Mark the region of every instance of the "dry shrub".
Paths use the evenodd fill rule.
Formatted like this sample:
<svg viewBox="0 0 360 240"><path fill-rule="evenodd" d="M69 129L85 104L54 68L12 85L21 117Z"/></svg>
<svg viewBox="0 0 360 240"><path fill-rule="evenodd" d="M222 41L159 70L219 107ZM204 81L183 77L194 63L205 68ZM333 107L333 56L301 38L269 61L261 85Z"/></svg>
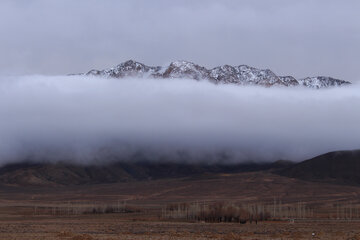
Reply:
<svg viewBox="0 0 360 240"><path fill-rule="evenodd" d="M238 234L230 233L226 235L225 234L224 240L242 240L241 236Z"/></svg>
<svg viewBox="0 0 360 240"><path fill-rule="evenodd" d="M134 213L143 212L144 210L143 208L131 205L127 205L125 201L123 202L118 201L113 203L104 203L74 202L70 202L47 205L42 206L38 205L33 206L33 215L71 215L92 214L96 214L119 213Z"/></svg>
<svg viewBox="0 0 360 240"><path fill-rule="evenodd" d="M252 206L252 208L247 207L247 208L240 205L231 204L222 202L217 202L215 203L208 204L190 203L192 204L187 203L173 204L169 205L163 210L162 215L164 218L171 219L182 219L199 221L210 222L234 222L243 223L255 221L266 220L269 214L257 207L255 211L255 206Z"/></svg>
<svg viewBox="0 0 360 240"><path fill-rule="evenodd" d="M74 234L75 233L64 231L62 231L58 233L57 236L63 238L68 238L73 236Z"/></svg>
<svg viewBox="0 0 360 240"><path fill-rule="evenodd" d="M77 235L71 238L71 240L93 240L95 239L91 236L87 234L80 234L82 235Z"/></svg>
<svg viewBox="0 0 360 240"><path fill-rule="evenodd" d="M83 212L85 214L95 214L114 213L135 213L140 212L143 210L139 208L134 206L130 206L128 205L121 208L118 208L114 205L100 205L95 207L94 207Z"/></svg>
<svg viewBox="0 0 360 240"><path fill-rule="evenodd" d="M351 237L346 239L347 240L360 240L360 234L358 233L359 234L355 234L355 235Z"/></svg>

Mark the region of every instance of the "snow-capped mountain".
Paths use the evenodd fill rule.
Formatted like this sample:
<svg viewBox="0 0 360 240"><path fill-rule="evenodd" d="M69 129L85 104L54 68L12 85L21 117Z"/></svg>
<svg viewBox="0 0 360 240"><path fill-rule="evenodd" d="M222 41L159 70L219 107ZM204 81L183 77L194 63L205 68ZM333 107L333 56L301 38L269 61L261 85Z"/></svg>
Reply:
<svg viewBox="0 0 360 240"><path fill-rule="evenodd" d="M199 80L207 80L214 83L219 84L255 85L268 86L303 86L316 89L328 87L346 85L351 83L349 82L324 76L314 77L309 77L301 79L297 79L291 76L277 76L275 73L268 69L259 69L245 65L233 66L225 65L209 69L193 63L185 61L176 61L171 63L167 66L161 66L151 67L132 60L129 60L120 64L115 67L103 70L92 70L84 75L89 75L116 78L134 77L163 78L169 79L174 78L183 78Z"/></svg>
<svg viewBox="0 0 360 240"><path fill-rule="evenodd" d="M316 77L309 77L301 79L298 80L299 84L305 86L310 86L314 88L321 88L335 86L340 86L344 84L350 84L350 82L345 81L337 79L336 79L329 77L320 76Z"/></svg>

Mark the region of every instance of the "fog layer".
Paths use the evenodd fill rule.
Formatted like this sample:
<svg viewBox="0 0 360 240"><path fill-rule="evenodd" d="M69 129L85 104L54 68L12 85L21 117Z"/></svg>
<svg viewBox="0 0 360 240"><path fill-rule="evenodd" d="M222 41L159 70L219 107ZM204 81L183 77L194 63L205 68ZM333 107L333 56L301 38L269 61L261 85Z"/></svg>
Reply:
<svg viewBox="0 0 360 240"><path fill-rule="evenodd" d="M347 87L319 90L312 90L300 88L275 88L247 87L228 85L215 85L206 81L198 82L193 80L173 79L158 80L154 79L108 79L78 76L61 76L55 77L33 76L22 77L0 77L0 164L27 159L56 161L60 160L101 162L115 160L131 160L136 155L139 159L186 161L271 161L281 159L286 159L299 161L328 151L360 148L360 87L356 85Z"/></svg>

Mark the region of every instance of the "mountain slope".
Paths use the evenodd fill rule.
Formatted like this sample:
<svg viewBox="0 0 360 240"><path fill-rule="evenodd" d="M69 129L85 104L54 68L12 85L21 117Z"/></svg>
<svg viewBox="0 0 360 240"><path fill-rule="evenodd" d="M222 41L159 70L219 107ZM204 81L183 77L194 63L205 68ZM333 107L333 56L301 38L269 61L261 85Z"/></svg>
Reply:
<svg viewBox="0 0 360 240"><path fill-rule="evenodd" d="M340 183L349 184L360 184L360 150L355 150L353 151L340 151L327 153L302 162L291 166L280 171L278 171L279 174L290 177L313 181L323 181Z"/></svg>
<svg viewBox="0 0 360 240"><path fill-rule="evenodd" d="M186 163L164 162L117 162L101 165L90 164L86 165L76 164L67 162L49 163L44 162L38 163L25 162L6 165L0 168L0 183L5 184L26 186L27 185L73 185L123 182L154 179L192 177L208 175L211 176L222 173L234 173L273 169L278 169L289 166L290 162L279 161L274 163L267 163L261 164L253 163L231 164L214 164L198 163L190 164Z"/></svg>
<svg viewBox="0 0 360 240"><path fill-rule="evenodd" d="M100 165L90 164L84 165L67 162L50 163L46 162L35 163L31 162L25 162L6 165L0 168L0 184L21 185L75 185L123 182L154 179L208 176L213 177L219 174L236 173L267 170L283 176L310 181L317 181L330 183L356 185L360 185L360 150L354 151L340 151L327 153L296 164L286 161L279 161L272 163L250 163L228 164L215 163L209 164L204 162L198 163L155 162L143 161L125 162L121 161Z"/></svg>
<svg viewBox="0 0 360 240"><path fill-rule="evenodd" d="M350 82L323 76L315 77L309 77L302 79L296 79L291 76L277 76L275 73L268 69L259 69L245 65L233 66L225 65L209 69L193 63L185 61L176 61L171 63L167 66L161 66L151 67L135 61L129 60L109 69L101 70L92 70L84 74L87 75L115 78L136 77L142 78L144 77L151 78L164 78L168 79L175 78L184 78L198 80L207 80L214 83L219 84L255 85L270 87L271 86L304 86L310 88L323 88L350 84Z"/></svg>

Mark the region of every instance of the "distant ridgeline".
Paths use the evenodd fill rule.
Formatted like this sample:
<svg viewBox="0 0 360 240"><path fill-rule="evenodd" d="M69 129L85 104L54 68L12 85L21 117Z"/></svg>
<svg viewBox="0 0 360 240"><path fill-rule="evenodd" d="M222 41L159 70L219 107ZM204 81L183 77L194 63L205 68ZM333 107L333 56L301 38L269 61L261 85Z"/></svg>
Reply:
<svg viewBox="0 0 360 240"><path fill-rule="evenodd" d="M296 178L311 181L318 181L330 183L353 185L360 185L360 150L353 151L340 151L327 153L299 163L295 163L287 161L281 160L271 163L256 163L252 162L244 163L235 163L231 164L199 162L195 163L163 162L145 161L123 161L111 162L102 165L90 164L85 165L68 162L59 162L55 163L45 162L26 162L9 164L0 168L0 184L21 185L67 185L90 184L121 182L169 178L200 177L215 177L221 173L234 174L246 172L265 171L292 178Z"/></svg>
<svg viewBox="0 0 360 240"><path fill-rule="evenodd" d="M81 75L89 75L116 78L134 77L141 78L158 78L167 79L178 78L200 80L207 80L216 84L256 85L264 86L268 87L273 86L302 86L315 89L352 84L350 82L329 77L320 76L297 79L291 76L277 76L275 73L268 69L259 69L245 65L234 66L226 65L216 67L212 69L208 69L194 63L185 61L176 61L171 63L167 66L158 66L154 67L145 65L141 63L132 60L128 60L112 68L101 70L92 70Z"/></svg>
<svg viewBox="0 0 360 240"><path fill-rule="evenodd" d="M70 185L93 184L123 182L145 180L171 178L196 177L214 177L218 174L227 173L234 173L258 171L273 169L279 169L289 165L291 162L282 161L278 161L274 163L244 163L234 164L204 163L192 163L141 161L121 161L109 163L101 165L93 164L85 164L87 165L73 163L69 162L59 162L55 163L47 162L27 162L8 164L0 168L0 184L11 185Z"/></svg>

